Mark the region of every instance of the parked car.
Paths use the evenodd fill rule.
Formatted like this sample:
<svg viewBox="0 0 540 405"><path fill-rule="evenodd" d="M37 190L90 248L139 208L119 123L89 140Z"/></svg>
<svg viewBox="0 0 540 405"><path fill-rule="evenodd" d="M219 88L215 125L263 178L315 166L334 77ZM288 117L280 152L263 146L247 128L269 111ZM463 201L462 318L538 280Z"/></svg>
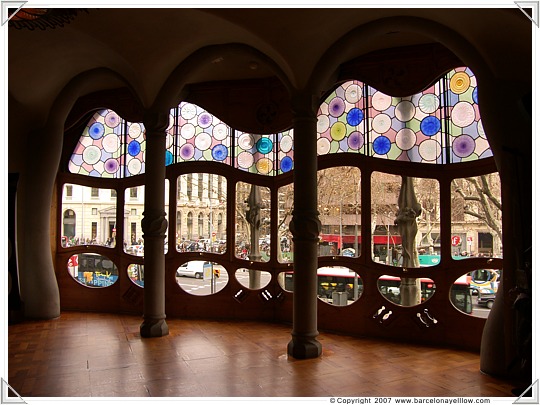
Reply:
<svg viewBox="0 0 540 405"><path fill-rule="evenodd" d="M176 276L179 277L183 276L186 277L193 277L197 279L202 279L204 275L204 272L207 267L212 268L212 263L203 261L191 261L181 265L176 272Z"/></svg>
<svg viewBox="0 0 540 405"><path fill-rule="evenodd" d="M479 292L478 297L477 303L478 305L483 306L489 309L491 309L494 303L496 295L494 292L487 292L485 293Z"/></svg>

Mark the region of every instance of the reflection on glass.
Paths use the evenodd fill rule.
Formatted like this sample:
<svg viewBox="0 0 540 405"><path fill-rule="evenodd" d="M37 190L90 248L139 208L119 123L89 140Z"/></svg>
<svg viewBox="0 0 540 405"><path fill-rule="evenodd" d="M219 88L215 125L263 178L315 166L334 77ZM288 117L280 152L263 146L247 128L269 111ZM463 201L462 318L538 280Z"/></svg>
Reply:
<svg viewBox="0 0 540 405"><path fill-rule="evenodd" d="M108 258L99 254L89 253L74 254L68 259L67 267L69 274L78 282L83 285L91 287L107 287L115 283L118 278L118 270L115 264Z"/></svg>
<svg viewBox="0 0 540 405"><path fill-rule="evenodd" d="M62 212L61 243L62 247L67 247L81 245L99 245L109 247L116 247L116 195L115 190L83 186L75 184L65 184L63 188L62 201Z"/></svg>
<svg viewBox="0 0 540 405"><path fill-rule="evenodd" d="M270 194L270 189L266 187L240 182L236 186L236 225L235 256L245 260L258 261L268 261L270 256L270 233L271 229Z"/></svg>
<svg viewBox="0 0 540 405"><path fill-rule="evenodd" d="M192 295L210 295L220 291L228 284L228 274L224 267L214 262L202 261L189 261L178 267L176 271L176 282L183 290Z"/></svg>
<svg viewBox="0 0 540 405"><path fill-rule="evenodd" d="M343 306L352 304L362 295L363 289L363 285L362 280L358 274L347 267L335 266L320 267L317 271L318 276L317 287L317 292L318 298L327 303L338 306ZM293 293L294 271L280 273L278 277L278 281L281 287L286 291Z"/></svg>
<svg viewBox="0 0 540 405"><path fill-rule="evenodd" d="M384 275L379 278L377 283L379 291L384 298L395 304L403 306L413 306L418 305L426 301L432 297L436 288L435 283L430 278L403 278L386 275Z"/></svg>
<svg viewBox="0 0 540 405"><path fill-rule="evenodd" d="M284 263L289 262L293 262L294 259L293 242L292 234L289 228L289 224L292 219L294 196L294 184L289 184L278 189L278 210L279 214L278 221L278 241L279 245L278 250L278 261Z"/></svg>
<svg viewBox="0 0 540 405"><path fill-rule="evenodd" d="M321 232L319 246L319 256L340 255L351 257L358 257L361 247L361 194L360 169L353 167L335 167L318 171L318 204L319 218L321 222Z"/></svg>
<svg viewBox="0 0 540 405"><path fill-rule="evenodd" d="M269 283L271 279L271 275L269 272L250 269L241 268L236 271L235 276L239 283L246 287L250 289L260 289L266 287Z"/></svg>
<svg viewBox="0 0 540 405"><path fill-rule="evenodd" d="M132 282L141 287L144 287L144 265L138 264L132 264L128 266L127 270L128 276Z"/></svg>
<svg viewBox="0 0 540 405"><path fill-rule="evenodd" d="M453 258L457 260L472 257L502 257L502 212L500 179L498 173L489 174L473 177L454 179L451 184L452 202L452 233L451 242Z"/></svg>
<svg viewBox="0 0 540 405"><path fill-rule="evenodd" d="M178 177L177 182L176 217L176 250L180 252L192 252L197 251L201 252L224 253L226 249L227 182L225 177L219 175L207 173L188 173Z"/></svg>
<svg viewBox="0 0 540 405"><path fill-rule="evenodd" d="M413 238L410 256L414 265L408 265L405 267L424 267L436 265L440 262L440 190L439 183L436 179L416 178L408 178L412 181L406 183L407 187L403 186L405 177L378 172L373 172L371 182L372 242L372 257L375 262L393 266L403 266L405 257L403 247L404 237ZM401 221L411 209L414 209L416 217L416 230L410 229L409 222L414 226L414 221ZM400 207L399 198L403 188L402 203L403 207ZM418 202L418 208L412 207ZM411 231L417 235L411 236Z"/></svg>

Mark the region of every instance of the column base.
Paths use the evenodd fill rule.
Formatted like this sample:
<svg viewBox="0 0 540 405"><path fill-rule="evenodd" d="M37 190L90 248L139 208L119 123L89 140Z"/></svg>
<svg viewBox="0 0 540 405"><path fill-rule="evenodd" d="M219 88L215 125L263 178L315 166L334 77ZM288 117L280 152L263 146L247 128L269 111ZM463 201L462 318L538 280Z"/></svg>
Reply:
<svg viewBox="0 0 540 405"><path fill-rule="evenodd" d="M293 336L292 340L288 344L287 349L288 355L297 359L305 359L316 358L320 356L322 352L322 346L320 342L314 337L305 337Z"/></svg>
<svg viewBox="0 0 540 405"><path fill-rule="evenodd" d="M165 319L148 319L150 320L145 319L141 325L140 328L141 337L147 338L156 337L160 337L165 336L169 334L169 329Z"/></svg>

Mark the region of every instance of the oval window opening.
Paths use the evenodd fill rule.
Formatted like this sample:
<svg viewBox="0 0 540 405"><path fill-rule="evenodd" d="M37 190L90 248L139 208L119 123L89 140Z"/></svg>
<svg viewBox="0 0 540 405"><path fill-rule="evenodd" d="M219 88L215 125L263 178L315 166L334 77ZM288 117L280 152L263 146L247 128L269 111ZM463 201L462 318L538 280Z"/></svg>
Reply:
<svg viewBox="0 0 540 405"><path fill-rule="evenodd" d="M105 256L93 253L82 253L73 255L68 259L67 268L69 273L76 281L85 286L90 287L96 287L101 288L110 286L116 282L118 278L118 270L115 264L110 259Z"/></svg>
<svg viewBox="0 0 540 405"><path fill-rule="evenodd" d="M128 266L127 270L128 276L132 282L140 287L144 287L144 265L140 264L132 264Z"/></svg>
<svg viewBox="0 0 540 405"><path fill-rule="evenodd" d="M487 318L494 304L499 284L500 274L500 270L483 269L479 270L475 270L460 277L455 281L450 291L450 299L454 307L461 312L480 318Z"/></svg>
<svg viewBox="0 0 540 405"><path fill-rule="evenodd" d="M291 270L292 271L282 272L278 274L278 283L280 286L284 291L292 293L293 291L293 271Z"/></svg>
<svg viewBox="0 0 540 405"><path fill-rule="evenodd" d="M178 267L176 271L176 282L181 288L189 294L203 296L215 294L223 289L228 284L228 274L224 267L217 263L205 261L189 261Z"/></svg>
<svg viewBox="0 0 540 405"><path fill-rule="evenodd" d="M378 289L381 295L387 300L397 305L411 307L424 303L432 297L436 289L435 283L430 278L403 278L387 275L383 275L377 280Z"/></svg>
<svg viewBox="0 0 540 405"><path fill-rule="evenodd" d="M328 266L317 269L317 295L320 300L329 304L339 306L344 306L352 304L361 297L363 290L363 283L361 277L355 272L347 267L335 266ZM283 290L293 293L294 275L294 271L283 272L278 275L278 282Z"/></svg>
<svg viewBox="0 0 540 405"><path fill-rule="evenodd" d="M318 279L317 284L317 293L320 300L329 304L337 306L345 306L354 303L361 295L363 291L363 285L362 280L356 272L346 267L338 266L326 266L318 269L317 272Z"/></svg>
<svg viewBox="0 0 540 405"><path fill-rule="evenodd" d="M245 287L250 289L255 290L261 289L265 287L269 284L271 279L271 275L269 272L265 271L256 270L252 269L241 268L236 271L235 276L239 283Z"/></svg>

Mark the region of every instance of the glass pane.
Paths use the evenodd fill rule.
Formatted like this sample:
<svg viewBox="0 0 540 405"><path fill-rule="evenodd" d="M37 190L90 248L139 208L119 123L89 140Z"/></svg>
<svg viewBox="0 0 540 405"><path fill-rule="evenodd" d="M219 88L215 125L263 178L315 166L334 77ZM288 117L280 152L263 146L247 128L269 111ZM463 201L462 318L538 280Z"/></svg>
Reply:
<svg viewBox="0 0 540 405"><path fill-rule="evenodd" d="M475 160L492 156L491 150L483 128L478 102L476 77L470 69L465 67L460 67L450 71L445 78L447 91L445 99L448 100L448 106L449 116L448 125L450 162L453 163Z"/></svg>
<svg viewBox="0 0 540 405"><path fill-rule="evenodd" d="M132 123L128 122L127 125L126 144L125 165L125 177L133 176L145 173L145 156L146 142L144 125L141 123Z"/></svg>
<svg viewBox="0 0 540 405"><path fill-rule="evenodd" d="M76 281L85 286L92 287L107 287L115 283L118 278L118 270L115 264L108 258L99 254L89 253L84 253L73 255L69 258L67 265L68 272Z"/></svg>
<svg viewBox="0 0 540 405"><path fill-rule="evenodd" d="M365 114L365 97L363 96L364 84L358 81L349 81L338 87L326 99L319 107L317 119L317 155L323 155L331 153L350 152L365 153L365 131L366 121L364 120Z"/></svg>
<svg viewBox="0 0 540 405"><path fill-rule="evenodd" d="M176 249L181 252L192 251L200 251L218 253L224 253L226 246L227 183L226 177L208 173L190 173L182 175L177 178L176 220Z"/></svg>
<svg viewBox="0 0 540 405"><path fill-rule="evenodd" d="M377 283L380 294L389 301L395 304L403 306L413 306L418 305L426 301L432 297L436 288L435 283L430 278L403 278L386 275L382 275L378 280Z"/></svg>
<svg viewBox="0 0 540 405"><path fill-rule="evenodd" d="M239 182L236 189L236 230L235 255L240 258L253 261L268 261L270 254L270 231L271 223L270 219L271 215L270 210L270 188Z"/></svg>
<svg viewBox="0 0 540 405"><path fill-rule="evenodd" d="M243 268L241 268L236 271L235 276L239 283L245 287L253 290L260 289L266 287L269 283L271 279L271 275L269 272Z"/></svg>
<svg viewBox="0 0 540 405"><path fill-rule="evenodd" d="M410 178L378 172L374 172L372 176L371 191L372 211L372 243L373 261L393 266L414 267L423 267L437 265L440 260L440 190L439 183L436 179ZM400 204L400 193L403 188L402 200Z"/></svg>
<svg viewBox="0 0 540 405"><path fill-rule="evenodd" d="M361 244L361 195L360 170L355 167L334 167L318 171L318 204L319 218L322 224L319 246L319 256L336 255L355 257L360 254Z"/></svg>
<svg viewBox="0 0 540 405"><path fill-rule="evenodd" d="M232 129L215 116L197 105L185 102L182 102L178 107L171 110L171 118L176 124L168 128L167 143L166 163L171 163L175 160L173 155L177 156L176 162L193 161L207 161L222 162L227 164L231 164L231 154L230 147ZM176 155L174 152L174 144L176 144Z"/></svg>
<svg viewBox="0 0 540 405"><path fill-rule="evenodd" d="M502 219L501 188L500 179L498 173L489 174L473 177L454 179L451 184L452 202L452 255L454 259L461 259L471 257L502 257Z"/></svg>
<svg viewBox="0 0 540 405"><path fill-rule="evenodd" d="M294 142L293 129L277 134L277 145L276 145L278 156L278 162L277 175L288 172L292 170L294 165Z"/></svg>
<svg viewBox="0 0 540 405"><path fill-rule="evenodd" d="M141 287L144 287L144 265L138 264L132 264L128 266L127 271L129 277L132 282L137 285Z"/></svg>
<svg viewBox="0 0 540 405"><path fill-rule="evenodd" d="M346 267L336 266L321 267L317 271L318 276L317 291L319 299L327 303L338 306L343 306L352 304L360 297L363 291L363 285L362 280L358 274L352 270Z"/></svg>
<svg viewBox="0 0 540 405"><path fill-rule="evenodd" d="M143 218L145 186L136 186L125 190L125 209L124 211L127 217L127 227L124 232L125 243L124 250L127 253L138 256L144 256L144 242L141 222Z"/></svg>
<svg viewBox="0 0 540 405"><path fill-rule="evenodd" d="M294 184L289 184L278 189L278 210L279 214L278 221L278 241L279 245L278 252L278 258L279 262L293 262L294 257L293 248L292 234L289 229L289 224L292 219L292 215L294 199Z"/></svg>
<svg viewBox="0 0 540 405"><path fill-rule="evenodd" d="M275 160L276 134L271 134L265 135L246 133L240 131L236 131L236 154L236 167L241 170L264 175L276 175ZM289 166L292 167L292 162L291 160Z"/></svg>
<svg viewBox="0 0 540 405"><path fill-rule="evenodd" d="M94 114L87 124L74 150L69 163L69 172L96 177L115 178L123 177L124 171L124 157L125 121L113 111L105 109L99 111Z"/></svg>
<svg viewBox="0 0 540 405"><path fill-rule="evenodd" d="M359 275L349 268L340 266L328 266L317 269L318 276L317 289L318 298L327 303L338 306L350 305L358 299L362 295L363 289L363 282ZM291 271L278 273L278 282L282 289L288 292L293 292L294 276L294 271Z"/></svg>
<svg viewBox="0 0 540 405"><path fill-rule="evenodd" d="M63 247L67 247L79 245L100 245L113 248L116 244L116 197L112 197L112 189L103 189L84 186L73 184L65 184L62 197L62 210L61 243Z"/></svg>
<svg viewBox="0 0 540 405"><path fill-rule="evenodd" d="M125 211L124 209L126 229L124 231L124 252L137 256L144 256L144 241L141 223L143 216L145 197L145 185L128 188L125 191ZM169 180L165 179L165 217L168 221ZM167 253L168 246L167 243L169 231L169 225L165 232L164 253Z"/></svg>
<svg viewBox="0 0 540 405"><path fill-rule="evenodd" d="M278 275L278 282L281 288L286 291L292 293L293 291L293 271L288 271L286 272L280 272Z"/></svg>
<svg viewBox="0 0 540 405"><path fill-rule="evenodd" d="M478 269L462 276L456 280L450 292L450 298L453 305L461 312L480 318L487 318L491 310L495 300L501 276L501 271L492 269Z"/></svg>
<svg viewBox="0 0 540 405"><path fill-rule="evenodd" d="M228 281L228 274L224 267L216 263L205 261L189 261L177 268L176 275L176 283L185 291L194 295L210 295L221 291L226 285Z"/></svg>

